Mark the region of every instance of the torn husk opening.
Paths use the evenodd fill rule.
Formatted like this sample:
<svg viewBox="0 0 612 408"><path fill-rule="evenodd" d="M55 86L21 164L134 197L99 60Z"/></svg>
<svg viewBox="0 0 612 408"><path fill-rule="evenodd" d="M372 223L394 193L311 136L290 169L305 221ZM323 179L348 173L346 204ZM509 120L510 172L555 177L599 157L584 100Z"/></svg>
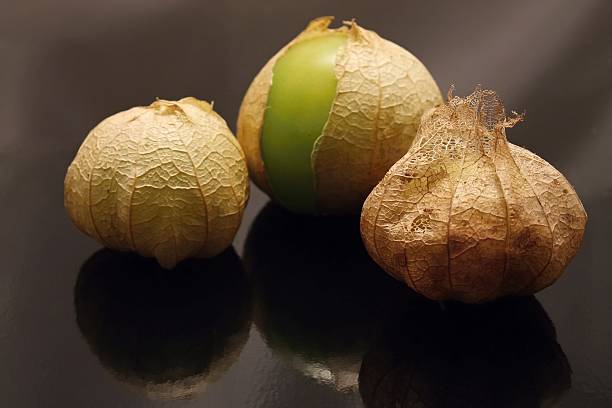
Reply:
<svg viewBox="0 0 612 408"><path fill-rule="evenodd" d="M337 81L336 93L323 130L312 148L310 161L314 175L314 188L316 195L316 212L322 214L342 214L359 212L365 198L390 167L407 152L414 139L423 113L442 102L440 91L427 69L414 55L397 45L358 25L354 20L344 22L338 28L329 28L334 17L325 16L314 20L294 39L269 60L252 82L242 102L237 125L237 136L245 152L251 177L255 183L274 199L281 202L273 190L268 170L274 166L270 161L271 154L267 154L265 167L261 143L275 65L296 43L335 33L346 34L347 42L337 51L334 70ZM298 182L295 189L307 184ZM289 174L282 174L286 179L291 180Z"/></svg>
<svg viewBox="0 0 612 408"><path fill-rule="evenodd" d="M453 95L454 91L454 85L450 86L447 96L447 106L458 110L465 106L472 110L477 123L489 130L493 130L503 128L511 128L524 119L524 113L520 114L512 110L512 117L506 117L504 103L495 91L487 89L483 89L479 86L476 87L473 93L464 98Z"/></svg>

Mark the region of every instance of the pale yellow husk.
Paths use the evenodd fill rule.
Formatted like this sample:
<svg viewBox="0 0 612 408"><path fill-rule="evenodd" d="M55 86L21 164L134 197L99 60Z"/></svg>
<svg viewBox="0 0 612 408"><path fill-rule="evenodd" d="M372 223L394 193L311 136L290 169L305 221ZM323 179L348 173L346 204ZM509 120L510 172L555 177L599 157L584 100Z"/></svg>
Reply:
<svg viewBox="0 0 612 408"><path fill-rule="evenodd" d="M338 52L336 60L337 93L332 105L329 118L313 149L312 160L318 213L337 213L358 212L367 195L394 162L406 153L414 138L422 115L426 110L442 102L439 88L423 64L406 50L351 22L337 29L328 29L333 17L322 17L312 21L302 33L280 51L264 66L249 88L242 103L238 120L238 139L245 150L251 176L257 185L271 195L260 150L260 142L264 116L269 90L272 83L272 70L277 59L295 42L336 31L347 32L347 42Z"/></svg>
<svg viewBox="0 0 612 408"><path fill-rule="evenodd" d="M518 120L506 120L503 106L493 91L477 90L465 99L449 97L449 103L429 112L424 116L414 144L405 156L393 166L364 203L361 219L362 237L370 255L389 273L427 297L438 300L454 299L467 302L482 302L508 295L520 295L534 293L552 284L560 275L580 247L587 217L581 202L570 184L560 172L535 154L507 142L504 131Z"/></svg>
<svg viewBox="0 0 612 408"><path fill-rule="evenodd" d="M248 176L244 154L224 120L214 112L208 103L190 97L175 101L159 100L146 107L136 107L114 115L104 120L89 133L67 171L64 187L64 204L73 222L84 232L109 248L135 251L144 256L156 258L163 267L170 268L182 259L199 256L206 257L214 256L230 246L241 220L248 196Z"/></svg>

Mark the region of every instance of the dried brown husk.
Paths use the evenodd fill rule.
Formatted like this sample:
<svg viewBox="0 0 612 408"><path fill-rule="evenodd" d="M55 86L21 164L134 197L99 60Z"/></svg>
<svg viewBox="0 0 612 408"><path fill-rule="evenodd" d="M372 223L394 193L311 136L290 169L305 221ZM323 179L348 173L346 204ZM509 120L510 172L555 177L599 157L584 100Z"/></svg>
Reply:
<svg viewBox="0 0 612 408"><path fill-rule="evenodd" d="M571 185L559 171L535 154L507 142L504 129L512 126L523 117L506 118L503 105L493 91L477 89L474 93L464 99L450 95L448 103L430 111L424 116L415 141L408 153L393 166L364 203L361 220L362 237L371 257L389 273L423 295L436 300L454 299L467 302L482 302L507 295L521 295L535 293L557 280L580 246L587 218L584 208Z"/></svg>
<svg viewBox="0 0 612 408"><path fill-rule="evenodd" d="M317 208L320 213L335 213L358 212L366 196L382 177L392 164L405 154L414 139L422 113L443 101L438 86L424 65L413 55L399 46L378 36L375 32L364 29L352 21L337 29L328 28L334 17L321 17L312 21L305 30L276 54L259 72L248 89L241 106L237 126L237 136L245 151L250 173L256 185L271 195L260 150L260 142L269 90L271 86L274 65L290 46L300 41L334 32L346 32L348 41L337 53L336 64L337 89L328 120L315 144L312 154L312 164L314 173Z"/></svg>
<svg viewBox="0 0 612 408"><path fill-rule="evenodd" d="M248 176L244 153L222 118L213 111L211 104L190 97L175 101L158 100L146 107L136 107L114 115L104 120L89 133L68 169L65 180L65 206L73 222L85 233L109 248L134 251L144 256L156 258L163 267L170 268L184 258L214 256L230 246L241 220L248 196Z"/></svg>

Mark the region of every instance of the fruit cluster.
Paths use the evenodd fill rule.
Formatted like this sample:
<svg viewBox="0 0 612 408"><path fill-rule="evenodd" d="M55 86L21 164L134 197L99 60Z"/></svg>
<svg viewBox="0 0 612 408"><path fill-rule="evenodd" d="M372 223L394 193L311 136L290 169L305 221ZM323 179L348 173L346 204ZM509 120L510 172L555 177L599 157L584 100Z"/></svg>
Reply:
<svg viewBox="0 0 612 408"><path fill-rule="evenodd" d="M532 294L553 283L578 251L586 223L586 212L572 187L559 171L536 155L507 141L505 132L523 117L508 118L495 92L479 89L465 99L451 96L444 103L438 87L427 68L410 52L351 21L332 30L330 16L313 20L307 28L268 61L254 79L244 96L237 123L237 139L210 104L190 97L175 101L157 100L149 106L133 108L105 119L89 133L65 175L64 203L72 220L82 231L111 249L132 251L156 259L164 268L172 268L185 258L217 256L232 244L249 197L249 177L278 204L297 214L328 215L361 214L361 234L369 255L388 273L430 299L479 303L510 295Z"/></svg>

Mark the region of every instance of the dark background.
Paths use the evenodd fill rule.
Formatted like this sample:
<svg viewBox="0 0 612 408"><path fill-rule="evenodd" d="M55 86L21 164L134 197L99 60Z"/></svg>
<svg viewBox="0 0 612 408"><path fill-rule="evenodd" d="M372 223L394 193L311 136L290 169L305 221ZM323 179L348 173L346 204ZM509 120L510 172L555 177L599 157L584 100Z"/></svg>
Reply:
<svg viewBox="0 0 612 408"><path fill-rule="evenodd" d="M471 1L356 1L332 3L328 0L282 1L105 0L3 1L0 12L0 405L10 407L74 407L90 406L143 407L170 402L151 402L141 391L125 386L106 370L83 338L76 322L73 295L79 269L100 246L76 231L63 210L63 176L85 134L106 116L136 105L147 105L156 97L175 99L190 95L215 102L215 109L234 127L242 95L259 68L315 16L334 15L340 20L356 17L360 24L412 51L429 68L444 93L454 83L458 95L467 94L477 83L498 91L509 109L526 110L526 121L507 133L510 140L537 153L563 172L578 191L589 216L583 247L557 284L536 295L557 329L557 338L573 370L571 389L557 403L562 407L612 407L612 265L611 258L612 201L612 4L609 0ZM180 406L243 407L361 407L359 393L339 393L304 376L284 357L268 348L254 325L242 353L222 378L192 400L173 402ZM255 187L234 247L241 256L251 223L268 199Z"/></svg>

